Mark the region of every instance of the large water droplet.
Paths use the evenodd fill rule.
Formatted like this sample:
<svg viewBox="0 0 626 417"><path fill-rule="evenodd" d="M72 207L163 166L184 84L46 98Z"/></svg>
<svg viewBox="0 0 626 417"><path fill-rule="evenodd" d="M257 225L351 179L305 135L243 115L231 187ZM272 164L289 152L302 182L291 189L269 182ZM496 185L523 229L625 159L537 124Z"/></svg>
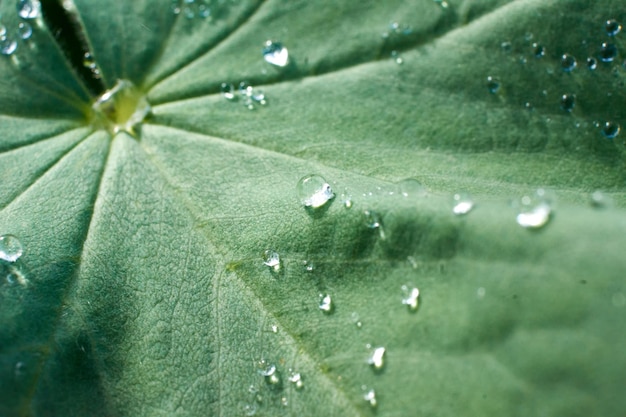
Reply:
<svg viewBox="0 0 626 417"><path fill-rule="evenodd" d="M290 374L288 378L288 379L294 386L296 390L301 390L304 386L303 378L302 378L301 374L296 372L292 370L290 370Z"/></svg>
<svg viewBox="0 0 626 417"><path fill-rule="evenodd" d="M402 300L402 304L407 306L409 310L413 312L418 310L419 304L419 297L420 293L418 288L411 285L403 285L401 288L403 296Z"/></svg>
<svg viewBox="0 0 626 417"><path fill-rule="evenodd" d="M19 37L24 40L27 40L31 38L33 33L33 30L31 25L25 22L20 22L18 25L17 32Z"/></svg>
<svg viewBox="0 0 626 417"><path fill-rule="evenodd" d="M118 80L114 87L102 94L95 102L92 107L94 112L94 118L101 126L106 128L110 133L115 134L124 131L133 136L137 136L138 132L138 128L151 111L151 107L141 92L137 90L133 84L127 80Z"/></svg>
<svg viewBox="0 0 626 417"><path fill-rule="evenodd" d="M616 36L622 29L622 28L621 24L617 21L613 19L610 19L605 22L605 30L608 36Z"/></svg>
<svg viewBox="0 0 626 417"><path fill-rule="evenodd" d="M603 62L612 62L617 56L618 52L618 48L614 44L608 43L604 42L606 43L602 43L600 48L599 57Z"/></svg>
<svg viewBox="0 0 626 417"><path fill-rule="evenodd" d="M500 87L500 83L499 80L491 76L487 76L487 87L489 92L493 94L497 93Z"/></svg>
<svg viewBox="0 0 626 417"><path fill-rule="evenodd" d="M576 58L572 55L567 53L562 55L561 60L561 66L562 70L566 72L570 72L574 70L576 68L577 64Z"/></svg>
<svg viewBox="0 0 626 417"><path fill-rule="evenodd" d="M320 294L320 301L318 306L319 308L323 313L328 314L332 313L334 309L334 305L331 296L328 294Z"/></svg>
<svg viewBox="0 0 626 417"><path fill-rule="evenodd" d="M16 50L18 45L17 46L17 42L14 39L10 38L5 35L5 36L1 37L0 40L0 53L5 56L9 56L13 54Z"/></svg>
<svg viewBox="0 0 626 417"><path fill-rule="evenodd" d="M384 360L385 356L386 349L383 347L377 347L373 348L370 356L367 361L369 365L370 365L376 370L382 370L385 364ZM372 347L368 345L368 349Z"/></svg>
<svg viewBox="0 0 626 417"><path fill-rule="evenodd" d="M452 212L456 215L463 215L468 213L472 210L474 206L474 202L468 194L464 193L458 193L453 195L454 204Z"/></svg>
<svg viewBox="0 0 626 417"><path fill-rule="evenodd" d="M602 132L605 137L609 139L613 139L619 135L621 128L619 124L611 121L606 121L602 127Z"/></svg>
<svg viewBox="0 0 626 417"><path fill-rule="evenodd" d="M264 265L268 266L271 270L275 272L279 272L281 268L281 262L280 257L278 253L269 249L264 251L263 256L263 261Z"/></svg>
<svg viewBox="0 0 626 417"><path fill-rule="evenodd" d="M574 109L576 96L573 94L563 94L561 98L560 104L562 109L567 112L571 112Z"/></svg>
<svg viewBox="0 0 626 417"><path fill-rule="evenodd" d="M19 16L24 19L34 19L39 17L41 13L41 4L39 0L18 0L16 7Z"/></svg>
<svg viewBox="0 0 626 417"><path fill-rule="evenodd" d="M267 384L272 386L277 387L281 385L281 381L280 374L277 369L275 365L271 364L265 364L265 361L261 361L262 369L259 370L259 374L263 376Z"/></svg>
<svg viewBox="0 0 626 417"><path fill-rule="evenodd" d="M374 389L368 389L364 387L361 388L366 391L362 398L368 403L371 408L376 408L378 404L376 397L376 394Z"/></svg>
<svg viewBox="0 0 626 417"><path fill-rule="evenodd" d="M220 90L224 98L228 100L234 100L236 96L235 95L235 88L233 84L229 83L221 83L221 85Z"/></svg>
<svg viewBox="0 0 626 417"><path fill-rule="evenodd" d="M23 248L21 243L17 237L8 233L7 235L0 236L0 259L11 263L15 262L22 256L23 252Z"/></svg>
<svg viewBox="0 0 626 417"><path fill-rule="evenodd" d="M298 197L303 205L307 208L316 209L322 207L332 199L333 199L335 195L327 181L322 177L318 175L307 175L299 180L296 187Z"/></svg>
<svg viewBox="0 0 626 417"><path fill-rule="evenodd" d="M265 61L273 65L280 67L285 67L289 62L289 56L288 49L281 44L283 43L267 40L262 50L263 57Z"/></svg>
<svg viewBox="0 0 626 417"><path fill-rule="evenodd" d="M518 224L524 228L535 229L541 228L547 224L551 216L552 209L550 200L543 189L538 189L534 196L525 196L521 198L520 211L516 218Z"/></svg>

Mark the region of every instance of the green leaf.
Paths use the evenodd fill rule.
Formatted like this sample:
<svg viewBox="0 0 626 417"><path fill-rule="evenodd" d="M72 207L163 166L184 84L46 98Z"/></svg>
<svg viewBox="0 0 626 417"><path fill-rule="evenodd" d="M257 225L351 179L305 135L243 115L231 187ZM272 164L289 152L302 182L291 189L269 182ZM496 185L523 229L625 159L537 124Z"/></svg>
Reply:
<svg viewBox="0 0 626 417"><path fill-rule="evenodd" d="M12 54L0 58L0 235L17 235L25 250L18 262L0 262L0 416L411 416L622 416L626 407L623 391L626 333L625 243L624 132L609 140L602 133L606 123L626 125L623 54L626 49L625 33L609 36L603 28L607 19L626 20L620 0L416 1L159 1L107 2L78 0L63 2L84 45L59 44L43 18L26 21L15 15L15 2L0 3L9 41L23 22L35 30ZM521 199L542 187L558 198L544 226L525 229L515 222ZM336 196L318 209L304 208L296 190L299 180L310 173L325 177ZM93 98L71 57L86 47L97 63L93 73L109 91ZM220 93L221 84L244 82L264 91L266 105L238 94L230 101ZM260 50L269 38L289 49L290 63L281 69L264 61ZM599 56L602 42L616 45L618 56L590 71L585 59ZM466 215L453 215L453 193L471 192L476 206ZM136 125L125 121L145 94L152 112ZM419 288L419 306L414 312L403 302L403 287ZM138 87L105 100L121 79ZM381 369L368 362L373 348L385 347ZM263 263L268 249L281 257L277 269ZM562 55L577 57L573 71L562 70ZM576 95L572 111L561 108L564 94ZM325 294L333 300L328 313L318 307ZM591 203L591 192L602 190L603 202ZM488 76L500 83L496 92L489 92Z"/></svg>

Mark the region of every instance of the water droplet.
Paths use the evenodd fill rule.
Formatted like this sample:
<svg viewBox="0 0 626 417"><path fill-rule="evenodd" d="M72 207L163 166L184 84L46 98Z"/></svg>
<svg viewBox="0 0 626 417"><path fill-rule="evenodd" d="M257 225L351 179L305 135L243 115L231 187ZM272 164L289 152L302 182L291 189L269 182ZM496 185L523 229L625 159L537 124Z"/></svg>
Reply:
<svg viewBox="0 0 626 417"><path fill-rule="evenodd" d="M221 83L221 85L220 90L222 94L227 100L231 100L235 99L235 88L233 84L229 83Z"/></svg>
<svg viewBox="0 0 626 417"><path fill-rule="evenodd" d="M364 395L363 394L363 399L368 403L371 408L376 408L378 404L377 402L375 390L373 389L368 389L364 387L361 388L366 391Z"/></svg>
<svg viewBox="0 0 626 417"><path fill-rule="evenodd" d="M341 201L343 205L346 209L348 209L352 208L353 204L352 196L349 194L347 190L345 190L341 195Z"/></svg>
<svg viewBox="0 0 626 417"><path fill-rule="evenodd" d="M413 198L419 197L417 198L426 197L427 193L426 189L420 182L413 178L409 178L400 181L397 183L398 189L401 195L406 198L410 197Z"/></svg>
<svg viewBox="0 0 626 417"><path fill-rule="evenodd" d="M607 42L601 44L601 46L599 54L599 58L604 62L612 62L616 57L618 53L618 49L617 49L616 45L609 43L605 43Z"/></svg>
<svg viewBox="0 0 626 417"><path fill-rule="evenodd" d="M305 260L304 262L303 260L303 264L305 272L309 272L310 273L314 271L315 269L315 263L309 260Z"/></svg>
<svg viewBox="0 0 626 417"><path fill-rule="evenodd" d="M533 229L541 228L547 224L551 216L552 208L551 203L543 189L538 189L534 196L525 196L521 198L520 211L516 218L518 224L524 228Z"/></svg>
<svg viewBox="0 0 626 417"><path fill-rule="evenodd" d="M286 397L282 397L281 400L281 404L286 407L287 405L288 407L288 399Z"/></svg>
<svg viewBox="0 0 626 417"><path fill-rule="evenodd" d="M612 199L608 196L602 192L596 189L590 196L590 203L592 207L597 208L604 208L608 207L612 205Z"/></svg>
<svg viewBox="0 0 626 417"><path fill-rule="evenodd" d="M334 304L333 304L331 296L328 294L320 294L320 297L319 308L323 313L328 314L332 313L334 308Z"/></svg>
<svg viewBox="0 0 626 417"><path fill-rule="evenodd" d="M303 378L302 378L301 374L290 370L290 374L288 379L294 386L296 390L301 390L304 386Z"/></svg>
<svg viewBox="0 0 626 417"><path fill-rule="evenodd" d="M358 329L362 328L362 322L361 322L359 314L355 312L354 311L351 315L352 322L355 324Z"/></svg>
<svg viewBox="0 0 626 417"><path fill-rule="evenodd" d="M22 256L23 252L23 248L21 243L17 237L8 233L7 235L0 236L0 259L11 263L15 262Z"/></svg>
<svg viewBox="0 0 626 417"><path fill-rule="evenodd" d="M542 45L538 43L534 43L532 44L533 52L534 56L537 58L541 58L545 56L545 47Z"/></svg>
<svg viewBox="0 0 626 417"><path fill-rule="evenodd" d="M620 125L616 123L611 121L606 121L608 122L605 122L602 128L602 132L605 137L609 139L613 139L619 135L621 129Z"/></svg>
<svg viewBox="0 0 626 417"><path fill-rule="evenodd" d="M495 78L491 76L487 76L487 87L490 93L495 94L499 90L500 86L500 81Z"/></svg>
<svg viewBox="0 0 626 417"><path fill-rule="evenodd" d="M395 50L391 52L391 57L396 63L396 64L400 65L404 63L402 56Z"/></svg>
<svg viewBox="0 0 626 417"><path fill-rule="evenodd" d="M251 417L256 415L257 411L257 405L253 403L254 404L246 404L243 409L245 416Z"/></svg>
<svg viewBox="0 0 626 417"><path fill-rule="evenodd" d="M289 58L288 49L281 44L283 43L267 40L262 50L263 57L265 60L267 62L278 67L285 67L289 62Z"/></svg>
<svg viewBox="0 0 626 417"><path fill-rule="evenodd" d="M576 68L577 64L576 58L572 55L566 53L562 55L560 64L563 71L567 72L571 72L572 71Z"/></svg>
<svg viewBox="0 0 626 417"><path fill-rule="evenodd" d="M298 182L296 188L297 194L300 201L306 208L316 209L323 206L333 199L335 195L327 181L322 177L318 175L308 175L301 178Z"/></svg>
<svg viewBox="0 0 626 417"><path fill-rule="evenodd" d="M83 56L83 67L93 69L97 66L95 60L90 52L85 52Z"/></svg>
<svg viewBox="0 0 626 417"><path fill-rule="evenodd" d="M16 41L12 39L5 36L4 36L0 38L0 52L2 55L9 56L13 54L16 50L18 45Z"/></svg>
<svg viewBox="0 0 626 417"><path fill-rule="evenodd" d="M591 70L595 70L597 67L597 61L596 59L592 57L588 57L586 61L587 63L587 67Z"/></svg>
<svg viewBox="0 0 626 417"><path fill-rule="evenodd" d="M503 52L507 53L511 52L512 48L512 45L510 41L503 41L500 46Z"/></svg>
<svg viewBox="0 0 626 417"><path fill-rule="evenodd" d="M275 365L271 364L267 365L266 366L265 361L261 361L261 366L265 366L259 370L259 374L263 376L267 384L276 387L280 386L281 382L280 374L277 369Z"/></svg>
<svg viewBox="0 0 626 417"><path fill-rule="evenodd" d="M561 98L560 104L562 109L567 112L571 112L574 109L576 96L573 94L563 94Z"/></svg>
<svg viewBox="0 0 626 417"><path fill-rule="evenodd" d="M401 288L403 295L402 304L407 306L410 311L417 311L419 304L419 289L411 285L403 285Z"/></svg>
<svg viewBox="0 0 626 417"><path fill-rule="evenodd" d="M26 40L30 39L33 33L33 30L31 25L25 22L19 22L17 31L18 35L21 39Z"/></svg>
<svg viewBox="0 0 626 417"><path fill-rule="evenodd" d="M280 257L278 253L269 249L264 251L263 256L263 263L270 268L270 270L275 272L279 272L281 268L281 262Z"/></svg>
<svg viewBox="0 0 626 417"><path fill-rule="evenodd" d="M0 38L2 38L6 36L7 32L6 26L0 24Z"/></svg>
<svg viewBox="0 0 626 417"><path fill-rule="evenodd" d="M605 30L608 36L616 36L622 29L622 27L620 23L613 19L610 19L605 22Z"/></svg>
<svg viewBox="0 0 626 417"><path fill-rule="evenodd" d="M137 128L151 112L151 107L141 92L128 80L117 80L115 86L105 92L96 100L92 106L94 113L94 118L113 135L123 131L135 137L137 136Z"/></svg>
<svg viewBox="0 0 626 417"><path fill-rule="evenodd" d="M16 8L19 16L24 19L34 19L39 17L41 13L41 5L39 0L18 0Z"/></svg>
<svg viewBox="0 0 626 417"><path fill-rule="evenodd" d="M278 326L276 325L272 325L271 327L271 331L276 334L277 332L278 334Z"/></svg>
<svg viewBox="0 0 626 417"><path fill-rule="evenodd" d="M376 370L382 370L385 364L384 360L386 349L383 347L377 347L373 348L370 356L368 359L367 363L372 366ZM368 349L372 347L368 345Z"/></svg>
<svg viewBox="0 0 626 417"><path fill-rule="evenodd" d="M368 228L375 229L380 228L382 224L381 221L379 214L375 211L371 210L366 210L363 212L364 216L364 220L365 224Z"/></svg>
<svg viewBox="0 0 626 417"><path fill-rule="evenodd" d="M452 212L456 215L463 215L468 213L472 210L474 206L474 202L468 194L464 193L458 193L453 195L454 204Z"/></svg>
<svg viewBox="0 0 626 417"><path fill-rule="evenodd" d="M245 81L241 81L239 85L239 92L243 100L243 105L250 110L255 110L255 104L264 105L266 104L265 95L262 91L254 88Z"/></svg>

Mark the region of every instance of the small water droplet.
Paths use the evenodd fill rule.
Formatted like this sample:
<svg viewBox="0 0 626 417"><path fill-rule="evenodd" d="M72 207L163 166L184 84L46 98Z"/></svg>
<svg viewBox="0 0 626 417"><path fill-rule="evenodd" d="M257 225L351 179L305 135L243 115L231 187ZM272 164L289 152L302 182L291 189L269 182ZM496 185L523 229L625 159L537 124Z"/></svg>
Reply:
<svg viewBox="0 0 626 417"><path fill-rule="evenodd" d="M323 313L328 314L332 313L334 309L334 305L331 296L328 294L320 294L320 301L318 306L319 308Z"/></svg>
<svg viewBox="0 0 626 417"><path fill-rule="evenodd" d="M0 38L4 38L6 36L7 32L6 26L0 24Z"/></svg>
<svg viewBox="0 0 626 417"><path fill-rule="evenodd" d="M386 362L384 361L386 349L383 347L377 347L373 348L370 356L368 359L367 363L372 366L376 370L382 370ZM367 348L372 348L369 344Z"/></svg>
<svg viewBox="0 0 626 417"><path fill-rule="evenodd" d="M83 56L83 67L92 69L96 67L96 63L91 53L87 52L85 52Z"/></svg>
<svg viewBox="0 0 626 417"><path fill-rule="evenodd" d="M617 21L613 19L610 19L605 22L605 30L608 36L615 36L619 33L621 32L622 28L621 24Z"/></svg>
<svg viewBox="0 0 626 417"><path fill-rule="evenodd" d="M426 188L417 180L413 178L409 178L402 180L397 183L398 189L401 195L406 198L418 198L425 197L427 194Z"/></svg>
<svg viewBox="0 0 626 417"><path fill-rule="evenodd" d="M19 16L24 19L34 19L39 17L41 13L41 4L39 0L18 0L16 7Z"/></svg>
<svg viewBox="0 0 626 417"><path fill-rule="evenodd" d="M363 394L363 399L368 403L371 408L376 408L378 404L376 397L376 394L374 389L368 389L364 387L361 388L365 391L366 391L364 395Z"/></svg>
<svg viewBox="0 0 626 417"><path fill-rule="evenodd" d="M494 94L498 91L500 87L500 83L499 80L491 76L487 76L487 87L490 93Z"/></svg>
<svg viewBox="0 0 626 417"><path fill-rule="evenodd" d="M0 236L0 259L11 263L15 262L22 256L23 252L23 248L21 243L17 237L8 233L7 235Z"/></svg>
<svg viewBox="0 0 626 417"><path fill-rule="evenodd" d="M567 112L571 112L574 109L575 105L576 96L573 94L563 94L561 98L560 105L563 110Z"/></svg>
<svg viewBox="0 0 626 417"><path fill-rule="evenodd" d="M612 199L604 193L596 189L590 196L590 203L592 207L597 208L604 208L608 207L612 205Z"/></svg>
<svg viewBox="0 0 626 417"><path fill-rule="evenodd" d="M346 209L348 209L352 208L353 204L352 196L350 194L347 190L344 190L340 197L343 205Z"/></svg>
<svg viewBox="0 0 626 417"><path fill-rule="evenodd" d="M604 62L611 62L617 57L618 51L616 45L609 43L605 42L601 44L599 55L600 60Z"/></svg>
<svg viewBox="0 0 626 417"><path fill-rule="evenodd" d="M544 46L538 43L533 43L532 45L533 51L533 55L537 58L541 58L545 56L546 51Z"/></svg>
<svg viewBox="0 0 626 417"><path fill-rule="evenodd" d="M280 374L277 369L275 365L271 364L265 364L265 361L261 361L261 365L263 368L259 370L259 374L263 376L267 384L275 387L280 386L281 382Z"/></svg>
<svg viewBox="0 0 626 417"><path fill-rule="evenodd" d="M354 312L351 315L351 319L358 329L362 328L362 322L358 313Z"/></svg>
<svg viewBox="0 0 626 417"><path fill-rule="evenodd" d="M593 70L595 70L597 67L597 61L596 59L592 57L588 57L587 60L586 59L588 69Z"/></svg>
<svg viewBox="0 0 626 417"><path fill-rule="evenodd" d="M395 50L391 52L391 57L396 63L396 64L400 65L404 63L402 56Z"/></svg>
<svg viewBox="0 0 626 417"><path fill-rule="evenodd" d="M567 72L571 72L572 71L576 68L577 64L576 58L572 55L567 53L562 55L560 64L563 71Z"/></svg>
<svg viewBox="0 0 626 417"><path fill-rule="evenodd" d="M316 209L322 207L335 197L335 195L327 181L322 177L318 175L308 175L301 178L298 182L296 188L297 194L300 201L306 208Z"/></svg>
<svg viewBox="0 0 626 417"><path fill-rule="evenodd" d="M257 405L253 403L254 404L246 404L243 409L244 413L245 416L250 417L255 416L257 412Z"/></svg>
<svg viewBox="0 0 626 417"><path fill-rule="evenodd" d="M16 378L20 378L26 374L26 364L22 361L18 361L15 365L14 369L14 373Z"/></svg>
<svg viewBox="0 0 626 417"><path fill-rule="evenodd" d="M303 261L304 270L309 273L314 272L315 268L315 266L314 262L309 260L304 260L306 261Z"/></svg>
<svg viewBox="0 0 626 417"><path fill-rule="evenodd" d="M300 373L290 370L290 374L288 379L294 386L296 390L300 390L304 388L304 384L302 376Z"/></svg>
<svg viewBox="0 0 626 417"><path fill-rule="evenodd" d="M364 216L364 220L365 224L368 228L375 229L380 228L382 224L381 221L379 214L375 211L371 210L366 210L363 212Z"/></svg>
<svg viewBox="0 0 626 417"><path fill-rule="evenodd" d="M33 30L31 25L25 22L19 22L17 31L18 35L22 40L26 40L30 39L33 33Z"/></svg>
<svg viewBox="0 0 626 417"><path fill-rule="evenodd" d="M419 304L419 297L420 293L418 288L411 285L403 285L401 288L403 296L402 300L402 304L407 306L409 310L413 312L418 310Z"/></svg>
<svg viewBox="0 0 626 417"><path fill-rule="evenodd" d="M552 214L552 206L550 200L543 189L538 189L534 195L521 197L520 211L516 218L518 224L524 228L533 229L541 228L547 224Z"/></svg>
<svg viewBox="0 0 626 417"><path fill-rule="evenodd" d="M512 48L512 45L510 41L502 41L500 45L501 49L506 53L507 53L511 52Z"/></svg>
<svg viewBox="0 0 626 417"><path fill-rule="evenodd" d="M264 251L263 256L263 263L270 268L270 270L275 272L279 272L281 268L281 261L280 257L278 253L270 249Z"/></svg>
<svg viewBox="0 0 626 417"><path fill-rule="evenodd" d="M285 67L289 62L289 58L288 49L284 47L282 43L269 40L267 40L262 50L263 57L265 61L275 66L280 67Z"/></svg>
<svg viewBox="0 0 626 417"><path fill-rule="evenodd" d="M602 133L605 137L609 139L613 139L619 135L621 128L619 124L611 121L606 121L602 127Z"/></svg>
<svg viewBox="0 0 626 417"><path fill-rule="evenodd" d="M272 325L271 327L271 331L276 334L277 332L278 334L278 326L276 325Z"/></svg>
<svg viewBox="0 0 626 417"><path fill-rule="evenodd" d="M474 202L468 194L464 193L458 193L453 195L454 204L452 212L456 215L463 215L468 213L472 210L474 206Z"/></svg>
<svg viewBox="0 0 626 417"><path fill-rule="evenodd" d="M282 397L281 400L281 404L286 407L287 405L288 407L288 399L286 397Z"/></svg>
<svg viewBox="0 0 626 417"><path fill-rule="evenodd" d="M5 56L9 56L13 54L16 50L18 45L16 41L15 40L5 36L1 37L0 38L0 53Z"/></svg>
<svg viewBox="0 0 626 417"><path fill-rule="evenodd" d="M242 104L250 110L255 110L255 104L263 105L267 104L264 93L260 90L254 88L245 81L241 81L239 85L239 92L242 98Z"/></svg>
<svg viewBox="0 0 626 417"><path fill-rule="evenodd" d="M221 83L220 91L224 98L228 100L234 100L236 96L235 95L235 88L233 84L229 83Z"/></svg>

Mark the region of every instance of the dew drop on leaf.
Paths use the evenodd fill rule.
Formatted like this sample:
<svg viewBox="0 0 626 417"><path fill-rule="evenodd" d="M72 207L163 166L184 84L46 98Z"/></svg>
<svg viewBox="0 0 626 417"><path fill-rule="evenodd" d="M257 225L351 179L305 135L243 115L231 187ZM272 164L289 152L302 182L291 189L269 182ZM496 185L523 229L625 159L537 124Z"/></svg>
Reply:
<svg viewBox="0 0 626 417"><path fill-rule="evenodd" d="M562 55L560 65L561 65L561 69L566 72L570 72L574 70L576 68L577 64L576 58L572 55L567 53Z"/></svg>
<svg viewBox="0 0 626 417"><path fill-rule="evenodd" d="M605 22L605 30L608 36L615 36L619 33L621 32L622 28L621 24L617 21L613 19L610 19Z"/></svg>
<svg viewBox="0 0 626 417"><path fill-rule="evenodd" d="M532 46L533 50L533 54L536 58L540 58L544 57L546 52L544 46L538 43L533 43Z"/></svg>
<svg viewBox="0 0 626 417"><path fill-rule="evenodd" d="M228 100L234 100L236 96L235 95L235 89L233 84L229 83L221 83L220 89L222 96Z"/></svg>
<svg viewBox="0 0 626 417"><path fill-rule="evenodd" d="M297 195L301 202L305 208L317 209L323 206L333 199L335 195L327 181L322 177L318 175L307 175L299 180L296 186Z"/></svg>
<svg viewBox="0 0 626 417"><path fill-rule="evenodd" d="M304 384L303 379L301 374L290 369L290 373L288 379L290 383L292 383L296 390L300 390L304 388Z"/></svg>
<svg viewBox="0 0 626 417"><path fill-rule="evenodd" d="M289 62L289 56L288 49L284 47L282 43L269 40L267 40L264 45L262 52L263 57L265 61L275 66L280 67L285 67Z"/></svg>
<svg viewBox="0 0 626 417"><path fill-rule="evenodd" d="M259 370L259 374L263 376L266 383L271 386L275 387L279 387L281 385L281 381L280 374L277 369L275 365L271 364L266 364L265 361L261 361L260 365L263 367Z"/></svg>
<svg viewBox="0 0 626 417"><path fill-rule="evenodd" d="M597 67L597 61L596 59L592 57L588 57L586 61L587 62L587 66L589 70L595 70Z"/></svg>
<svg viewBox="0 0 626 417"><path fill-rule="evenodd" d="M472 210L474 206L474 202L468 194L464 193L458 193L453 195L453 203L454 205L452 210L455 215L463 215L468 213Z"/></svg>
<svg viewBox="0 0 626 417"><path fill-rule="evenodd" d="M524 228L533 229L541 228L547 224L552 214L552 205L546 194L545 190L539 188L534 195L522 197L520 204L520 211L516 218L518 224Z"/></svg>
<svg viewBox="0 0 626 417"><path fill-rule="evenodd" d="M361 329L363 324L362 323L362 322L358 313L354 312L351 315L351 319L354 324L356 325L357 329Z"/></svg>
<svg viewBox="0 0 626 417"><path fill-rule="evenodd" d="M406 198L410 198L423 197L427 195L426 189L419 181L413 178L409 178L402 180L397 183L398 189L401 195Z"/></svg>
<svg viewBox="0 0 626 417"><path fill-rule="evenodd" d="M408 307L409 311L413 312L418 310L419 304L419 297L420 293L418 288L411 285L403 285L401 288L403 296L402 300L402 304Z"/></svg>
<svg viewBox="0 0 626 417"><path fill-rule="evenodd" d="M257 411L257 405L253 403L254 404L246 404L243 409L244 415L248 417L251 417L256 415Z"/></svg>
<svg viewBox="0 0 626 417"><path fill-rule="evenodd" d="M18 0L16 7L17 8L17 12L20 17L24 19L34 19L39 17L41 13L41 4L39 0Z"/></svg>
<svg viewBox="0 0 626 417"><path fill-rule="evenodd" d="M31 25L25 22L20 22L18 25L17 32L19 36L22 40L27 40L31 38L33 33L33 30Z"/></svg>
<svg viewBox="0 0 626 417"><path fill-rule="evenodd" d="M602 208L606 208L612 205L612 199L601 191L597 190L590 195L590 199L589 201L591 206L598 209Z"/></svg>
<svg viewBox="0 0 626 417"><path fill-rule="evenodd" d="M382 370L385 365L385 354L386 350L385 347L377 347L372 349L370 356L367 361L367 363L372 366L375 370ZM372 348L369 344L367 348Z"/></svg>
<svg viewBox="0 0 626 417"><path fill-rule="evenodd" d="M363 386L362 388L365 392L364 396L363 394L363 399L368 403L371 408L376 408L378 404L376 397L376 394L374 389L366 388L368 387Z"/></svg>
<svg viewBox="0 0 626 417"><path fill-rule="evenodd" d="M563 110L567 112L571 112L574 109L575 105L576 96L573 94L563 94L561 98L560 105Z"/></svg>
<svg viewBox="0 0 626 417"><path fill-rule="evenodd" d="M402 57L398 52L399 51L392 51L391 54L391 58L399 65L403 64L404 61Z"/></svg>
<svg viewBox="0 0 626 417"><path fill-rule="evenodd" d="M15 262L22 256L23 252L23 248L21 243L17 237L8 233L7 235L0 236L0 259L11 263Z"/></svg>
<svg viewBox="0 0 626 417"><path fill-rule="evenodd" d="M366 210L363 212L364 218L364 222L367 227L373 229L377 229L381 227L381 220L379 215L376 211L370 210Z"/></svg>
<svg viewBox="0 0 626 417"><path fill-rule="evenodd" d="M609 139L613 139L619 135L621 128L619 124L611 121L606 121L602 127L602 133L605 137Z"/></svg>
<svg viewBox="0 0 626 417"><path fill-rule="evenodd" d="M116 134L122 131L128 132L131 136L136 136L138 127L151 112L151 107L141 92L129 80L118 80L113 88L106 91L96 100L92 106L94 117L94 121L100 126L105 128L112 134Z"/></svg>
<svg viewBox="0 0 626 417"><path fill-rule="evenodd" d="M5 35L5 36L0 37L0 53L5 56L9 56L13 54L16 50L18 45L16 41L15 40L10 38Z"/></svg>
<svg viewBox="0 0 626 417"><path fill-rule="evenodd" d="M320 301L318 306L319 308L323 313L328 314L332 313L334 309L334 305L331 296L328 294L320 294Z"/></svg>
<svg viewBox="0 0 626 417"><path fill-rule="evenodd" d="M617 56L618 52L618 48L614 44L608 43L604 42L606 43L602 43L600 48L599 57L603 62L612 62Z"/></svg>
<svg viewBox="0 0 626 417"><path fill-rule="evenodd" d="M279 272L281 268L281 261L280 257L278 253L270 249L264 251L263 256L263 261L264 265L268 266L271 270L275 272Z"/></svg>
<svg viewBox="0 0 626 417"><path fill-rule="evenodd" d="M493 94L497 93L500 87L500 83L499 80L491 76L487 76L487 87L489 92Z"/></svg>

